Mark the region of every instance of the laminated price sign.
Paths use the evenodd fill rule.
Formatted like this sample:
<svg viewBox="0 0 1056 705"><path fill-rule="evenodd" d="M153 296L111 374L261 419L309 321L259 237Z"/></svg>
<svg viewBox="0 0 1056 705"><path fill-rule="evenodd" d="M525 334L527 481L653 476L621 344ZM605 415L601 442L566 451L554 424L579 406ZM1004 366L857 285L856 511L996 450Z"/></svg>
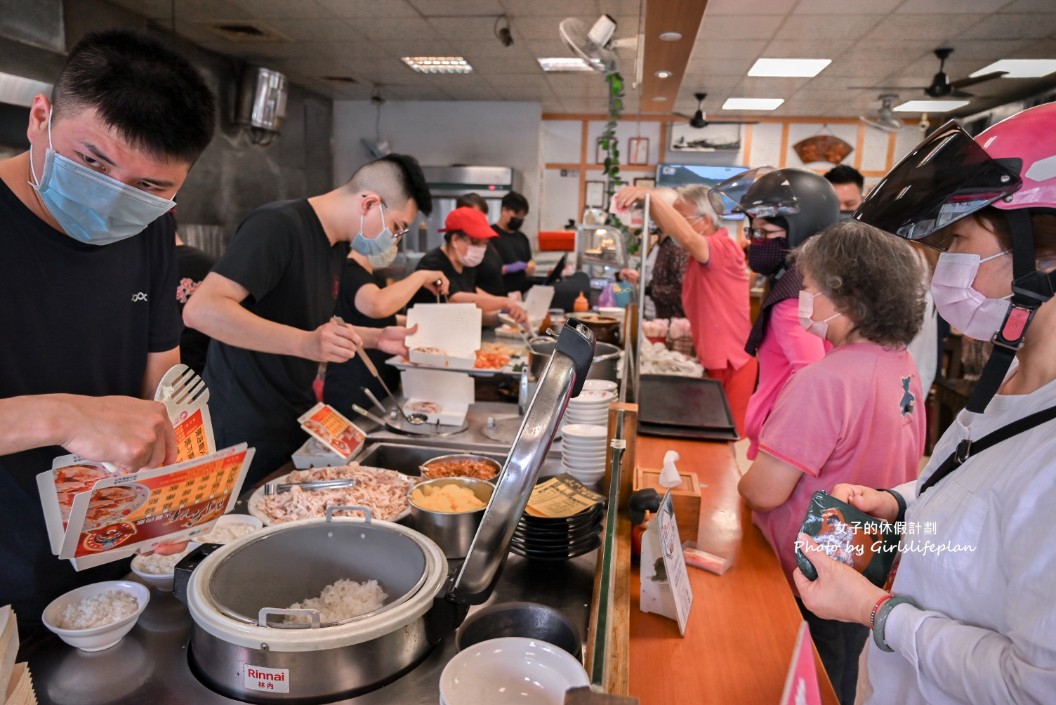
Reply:
<svg viewBox="0 0 1056 705"><path fill-rule="evenodd" d="M678 622L680 634L684 636L693 600L693 596L675 519L671 493L667 492L662 501L656 517L652 520L642 538L640 607L643 612L655 612Z"/></svg>

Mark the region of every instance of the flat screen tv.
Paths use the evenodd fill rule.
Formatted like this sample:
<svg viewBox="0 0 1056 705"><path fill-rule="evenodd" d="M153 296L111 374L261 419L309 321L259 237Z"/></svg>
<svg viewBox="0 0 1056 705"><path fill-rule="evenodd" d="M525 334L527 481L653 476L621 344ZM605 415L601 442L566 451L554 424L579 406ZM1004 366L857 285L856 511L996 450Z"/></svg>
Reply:
<svg viewBox="0 0 1056 705"><path fill-rule="evenodd" d="M729 166L678 164L664 163L657 166L656 186L664 186L674 188L696 184L701 184L712 187L735 175L747 170L748 166ZM724 216L725 219L744 219L743 214L737 214L729 213Z"/></svg>

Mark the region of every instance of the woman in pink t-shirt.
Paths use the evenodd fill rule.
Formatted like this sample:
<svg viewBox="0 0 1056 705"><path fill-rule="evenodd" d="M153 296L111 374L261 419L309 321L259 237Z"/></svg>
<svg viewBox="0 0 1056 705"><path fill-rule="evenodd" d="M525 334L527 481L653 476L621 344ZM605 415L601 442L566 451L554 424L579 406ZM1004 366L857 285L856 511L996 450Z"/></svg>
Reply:
<svg viewBox="0 0 1056 705"><path fill-rule="evenodd" d="M780 393L760 435L758 456L739 484L739 490L753 511L753 518L777 554L791 586L795 567L794 544L812 494L843 482L879 487L895 486L916 477L925 437L924 399L914 363L906 348L921 326L924 304L923 270L910 245L861 222L852 221L828 228L792 253L803 278L798 315L803 328L833 345L822 359L795 372ZM869 631L860 625L819 619L799 604L841 703L853 703L857 673L857 659Z"/></svg>
<svg viewBox="0 0 1056 705"><path fill-rule="evenodd" d="M825 341L806 332L799 324L797 314L797 298L802 282L799 272L788 260L789 252L839 220L839 200L830 182L813 172L791 168L772 170L762 168L741 174L715 189L734 200L742 190L737 209L751 217L747 261L750 268L767 279L767 292L744 346L747 354L757 356L759 371L757 387L748 402L743 435L749 439L747 458L756 458L760 432L780 393L796 370L821 359L830 347Z"/></svg>

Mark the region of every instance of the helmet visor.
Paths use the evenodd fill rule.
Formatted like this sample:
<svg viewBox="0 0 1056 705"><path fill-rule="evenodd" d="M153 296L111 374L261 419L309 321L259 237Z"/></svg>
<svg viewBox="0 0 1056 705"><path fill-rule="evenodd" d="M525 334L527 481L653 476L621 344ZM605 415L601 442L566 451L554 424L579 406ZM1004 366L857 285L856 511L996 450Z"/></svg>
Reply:
<svg viewBox="0 0 1056 705"><path fill-rule="evenodd" d="M776 175L768 179L768 188L756 188L750 196L748 192L755 183L765 176L775 171L774 167L759 167L738 174L715 186L711 191L720 195L729 212L742 212L753 218L765 218L799 213L800 208L797 199L790 183L783 175Z"/></svg>
<svg viewBox="0 0 1056 705"><path fill-rule="evenodd" d="M904 238L917 241L939 250L947 250L952 234L941 230L952 223L1016 191L1022 185L1019 176L991 158L975 140L954 121L949 121L919 145L886 175L877 187L873 189L855 213L854 218Z"/></svg>

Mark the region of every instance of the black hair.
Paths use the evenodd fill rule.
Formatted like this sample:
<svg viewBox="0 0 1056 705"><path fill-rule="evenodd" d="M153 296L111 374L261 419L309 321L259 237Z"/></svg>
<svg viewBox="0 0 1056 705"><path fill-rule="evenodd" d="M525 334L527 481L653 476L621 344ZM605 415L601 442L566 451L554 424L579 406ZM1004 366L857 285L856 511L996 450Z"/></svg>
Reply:
<svg viewBox="0 0 1056 705"><path fill-rule="evenodd" d="M824 178L833 184L844 184L853 183L857 185L860 190L864 188L864 176L856 169L848 165L841 164L836 166L824 174Z"/></svg>
<svg viewBox="0 0 1056 705"><path fill-rule="evenodd" d="M527 213L529 209L529 205L527 200L522 194L511 191L502 198L501 207L516 213L522 212Z"/></svg>
<svg viewBox="0 0 1056 705"><path fill-rule="evenodd" d="M467 207L474 208L487 215L489 212L489 207L486 200L481 196L474 192L470 192L457 197L455 203L456 207Z"/></svg>
<svg viewBox="0 0 1056 705"><path fill-rule="evenodd" d="M429 191L429 186L426 182L426 174L422 172L418 160L409 154L388 154L365 166L369 167L374 164L391 164L397 168L400 190L410 198L414 198L414 203L423 214L428 215L433 212L433 195Z"/></svg>
<svg viewBox="0 0 1056 705"><path fill-rule="evenodd" d="M56 118L85 109L94 109L105 124L114 129L131 145L155 155L193 164L212 140L216 119L215 99L200 73L184 58L159 42L141 33L125 30L109 30L88 34L74 46L54 86L52 101Z"/></svg>

